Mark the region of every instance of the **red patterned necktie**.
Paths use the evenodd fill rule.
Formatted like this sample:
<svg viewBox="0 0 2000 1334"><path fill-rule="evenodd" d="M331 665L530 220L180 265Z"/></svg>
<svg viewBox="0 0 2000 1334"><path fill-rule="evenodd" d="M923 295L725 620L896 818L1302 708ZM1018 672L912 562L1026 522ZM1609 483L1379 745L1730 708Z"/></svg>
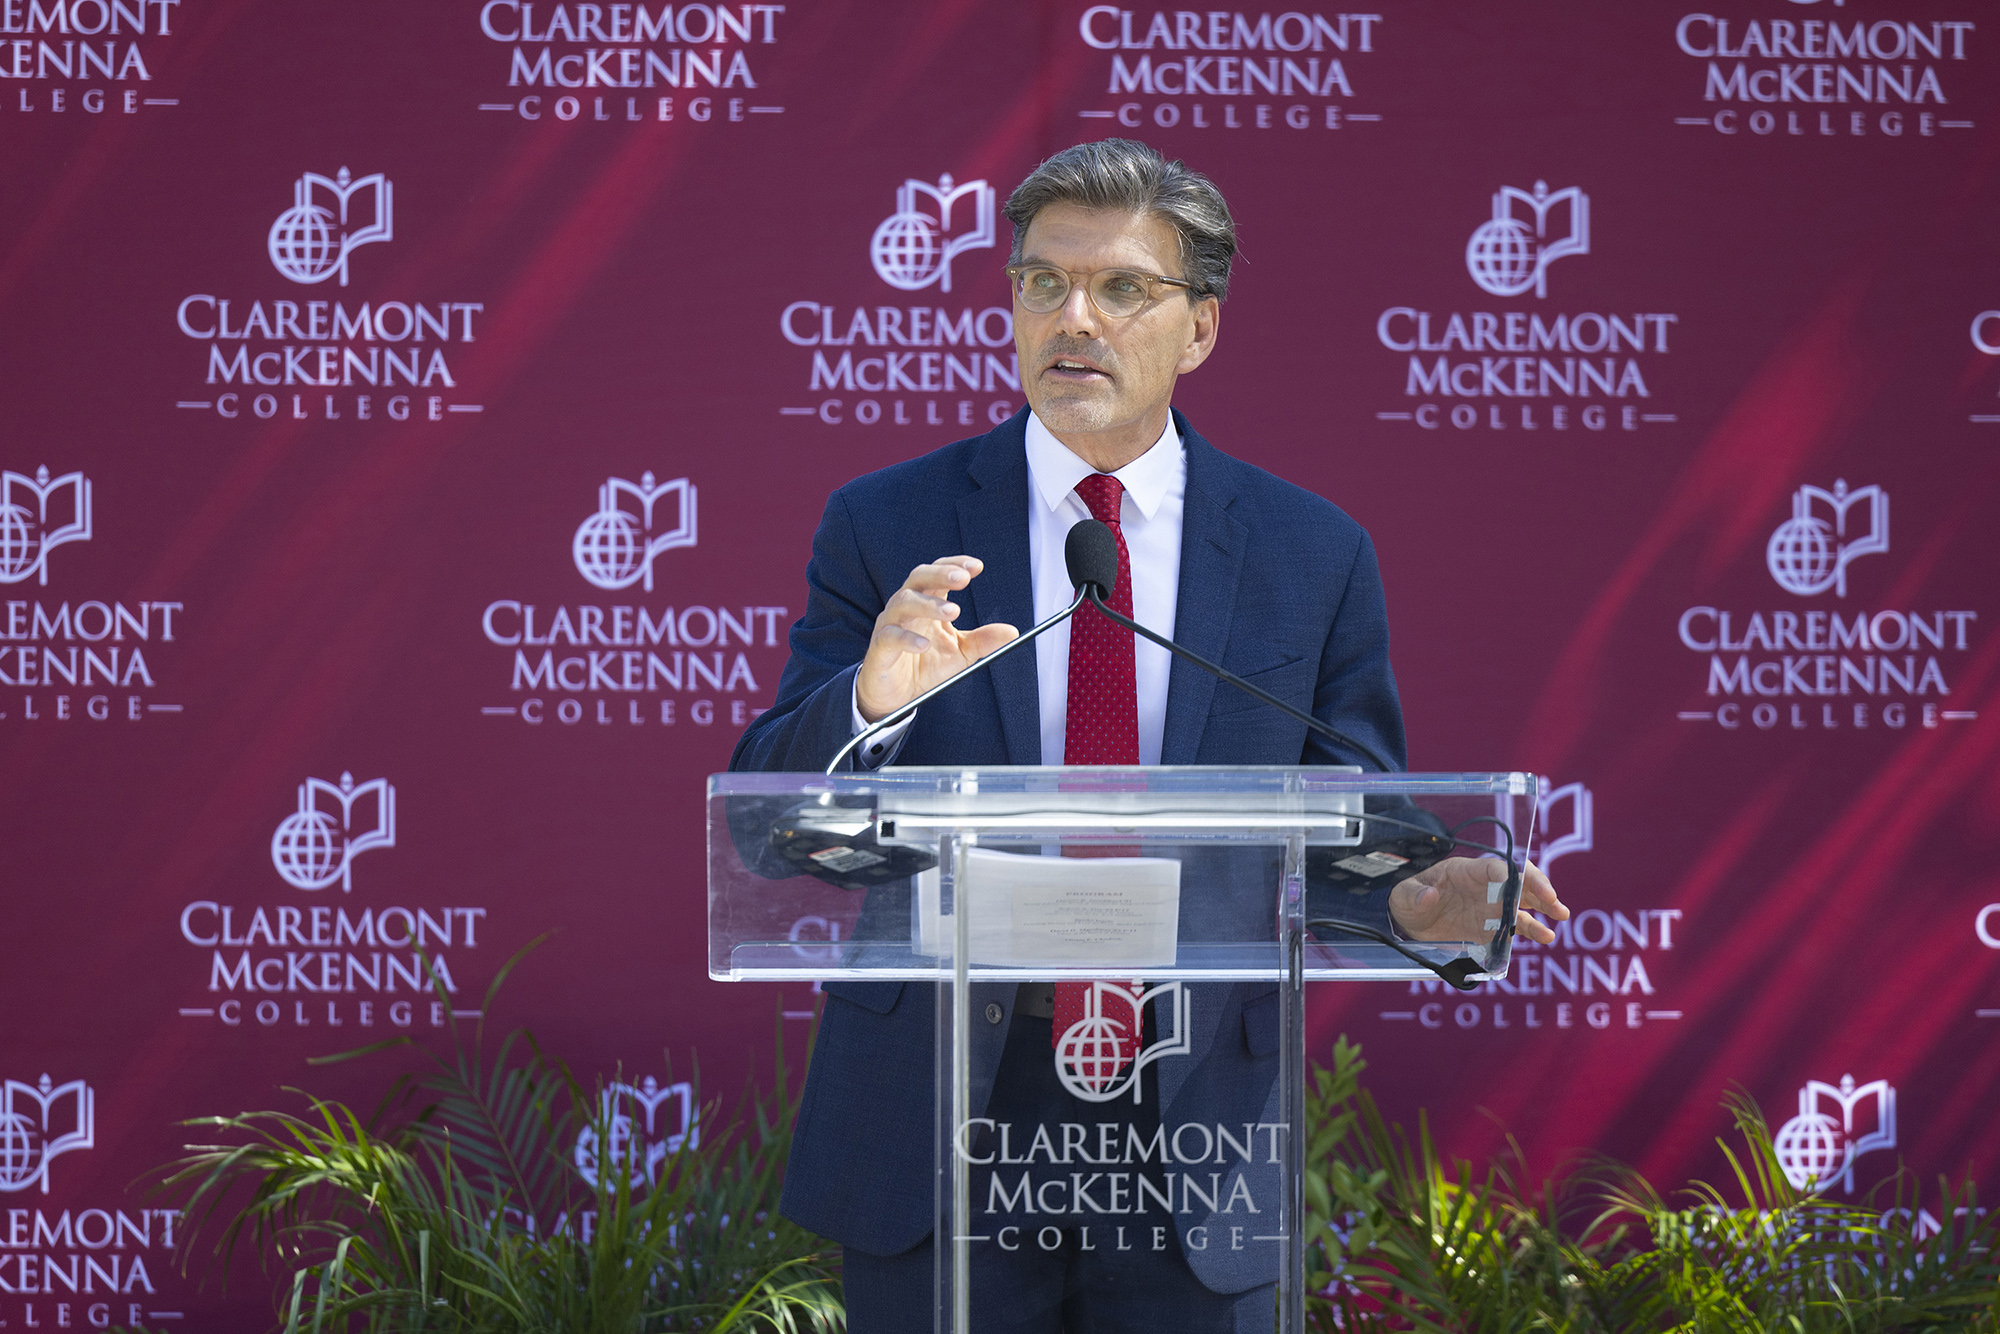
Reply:
<svg viewBox="0 0 2000 1334"><path fill-rule="evenodd" d="M1134 766L1139 763L1136 704L1135 635L1086 604L1071 618L1064 765ZM1118 584L1105 602L1126 617L1133 615L1130 560L1119 517L1124 486L1111 474L1092 473L1074 487L1094 518L1108 525L1118 542ZM1052 1040L1059 1048L1063 1035L1085 1018L1085 1001L1090 983L1060 980L1055 986ZM1136 1025L1120 1039L1120 1067L1137 1052L1139 1035ZM1116 848L1079 849L1067 855L1136 855L1138 849Z"/></svg>

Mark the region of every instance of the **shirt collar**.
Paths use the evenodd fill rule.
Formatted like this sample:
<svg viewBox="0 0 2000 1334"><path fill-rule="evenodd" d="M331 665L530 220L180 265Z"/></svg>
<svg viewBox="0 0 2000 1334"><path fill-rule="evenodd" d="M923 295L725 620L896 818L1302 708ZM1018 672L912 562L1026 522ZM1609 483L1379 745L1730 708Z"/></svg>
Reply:
<svg viewBox="0 0 2000 1334"><path fill-rule="evenodd" d="M1058 510L1079 482L1096 470L1055 437L1032 411L1026 426L1026 453L1032 484L1051 513ZM1159 440L1135 460L1113 473L1144 518L1152 519L1174 483L1181 461L1182 445L1170 413Z"/></svg>

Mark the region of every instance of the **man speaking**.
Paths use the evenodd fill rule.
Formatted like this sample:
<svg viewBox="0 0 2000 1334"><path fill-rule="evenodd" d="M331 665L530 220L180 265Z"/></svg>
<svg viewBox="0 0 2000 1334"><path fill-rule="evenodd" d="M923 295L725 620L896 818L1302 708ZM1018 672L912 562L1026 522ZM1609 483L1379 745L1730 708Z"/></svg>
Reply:
<svg viewBox="0 0 2000 1334"><path fill-rule="evenodd" d="M743 734L731 768L774 771L822 770L859 732L1072 602L1064 539L1074 523L1096 518L1117 537L1118 581L1106 604L1314 716L1359 745L1353 752L1120 627L1088 605L1020 653L1008 654L864 744L860 765L1403 765L1405 750L1381 581L1369 536L1334 504L1216 450L1170 405L1176 383L1213 352L1235 247L1233 217L1212 182L1134 141L1112 139L1061 151L1033 171L1008 200L1014 332L1027 408L993 431L855 480L833 493L813 542L808 599L774 705ZM782 1206L789 1217L841 1243L851 1327L861 1334L932 1329L934 1178L933 989L901 982L832 982L797 1126ZM975 1323L1008 1330L1270 1330L1273 1266L1180 1246L1109 1253L1071 1238L1057 1249L979 1250ZM1048 1056L1062 999L1046 983L988 987L973 1009L992 1099L1059 1101ZM1466 939L1465 919L1483 917L1494 862L1454 858L1397 885L1387 898L1394 929L1410 939ZM1276 993L1269 987L1220 987L1244 1038L1208 1076L1224 1102L1246 1084L1261 1109L1276 1061L1258 1035ZM1547 878L1530 867L1522 889L1524 907L1567 918ZM1523 911L1520 932L1545 943L1551 932ZM1094 1119L1045 1106L1042 1122Z"/></svg>

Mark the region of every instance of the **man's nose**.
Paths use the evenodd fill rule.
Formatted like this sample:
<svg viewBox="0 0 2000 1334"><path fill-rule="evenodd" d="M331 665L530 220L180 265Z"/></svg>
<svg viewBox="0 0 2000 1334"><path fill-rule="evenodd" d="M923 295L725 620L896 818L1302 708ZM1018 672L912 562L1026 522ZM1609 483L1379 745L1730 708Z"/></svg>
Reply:
<svg viewBox="0 0 2000 1334"><path fill-rule="evenodd" d="M1072 284L1059 313L1058 332L1093 341L1098 336L1101 317L1089 298L1086 284Z"/></svg>

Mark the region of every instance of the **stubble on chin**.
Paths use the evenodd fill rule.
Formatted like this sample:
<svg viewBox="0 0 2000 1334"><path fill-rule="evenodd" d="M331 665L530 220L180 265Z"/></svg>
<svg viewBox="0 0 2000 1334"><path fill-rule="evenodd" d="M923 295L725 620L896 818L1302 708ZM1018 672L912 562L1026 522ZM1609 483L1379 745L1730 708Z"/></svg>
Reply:
<svg viewBox="0 0 2000 1334"><path fill-rule="evenodd" d="M1034 409L1045 425L1054 433L1091 433L1101 428L1102 410L1098 405L1074 399L1045 400Z"/></svg>
<svg viewBox="0 0 2000 1334"><path fill-rule="evenodd" d="M1042 395L1041 401L1032 405L1037 415L1050 430L1057 433L1089 434L1104 430L1111 420L1113 405L1108 396L1079 392L1065 388Z"/></svg>

